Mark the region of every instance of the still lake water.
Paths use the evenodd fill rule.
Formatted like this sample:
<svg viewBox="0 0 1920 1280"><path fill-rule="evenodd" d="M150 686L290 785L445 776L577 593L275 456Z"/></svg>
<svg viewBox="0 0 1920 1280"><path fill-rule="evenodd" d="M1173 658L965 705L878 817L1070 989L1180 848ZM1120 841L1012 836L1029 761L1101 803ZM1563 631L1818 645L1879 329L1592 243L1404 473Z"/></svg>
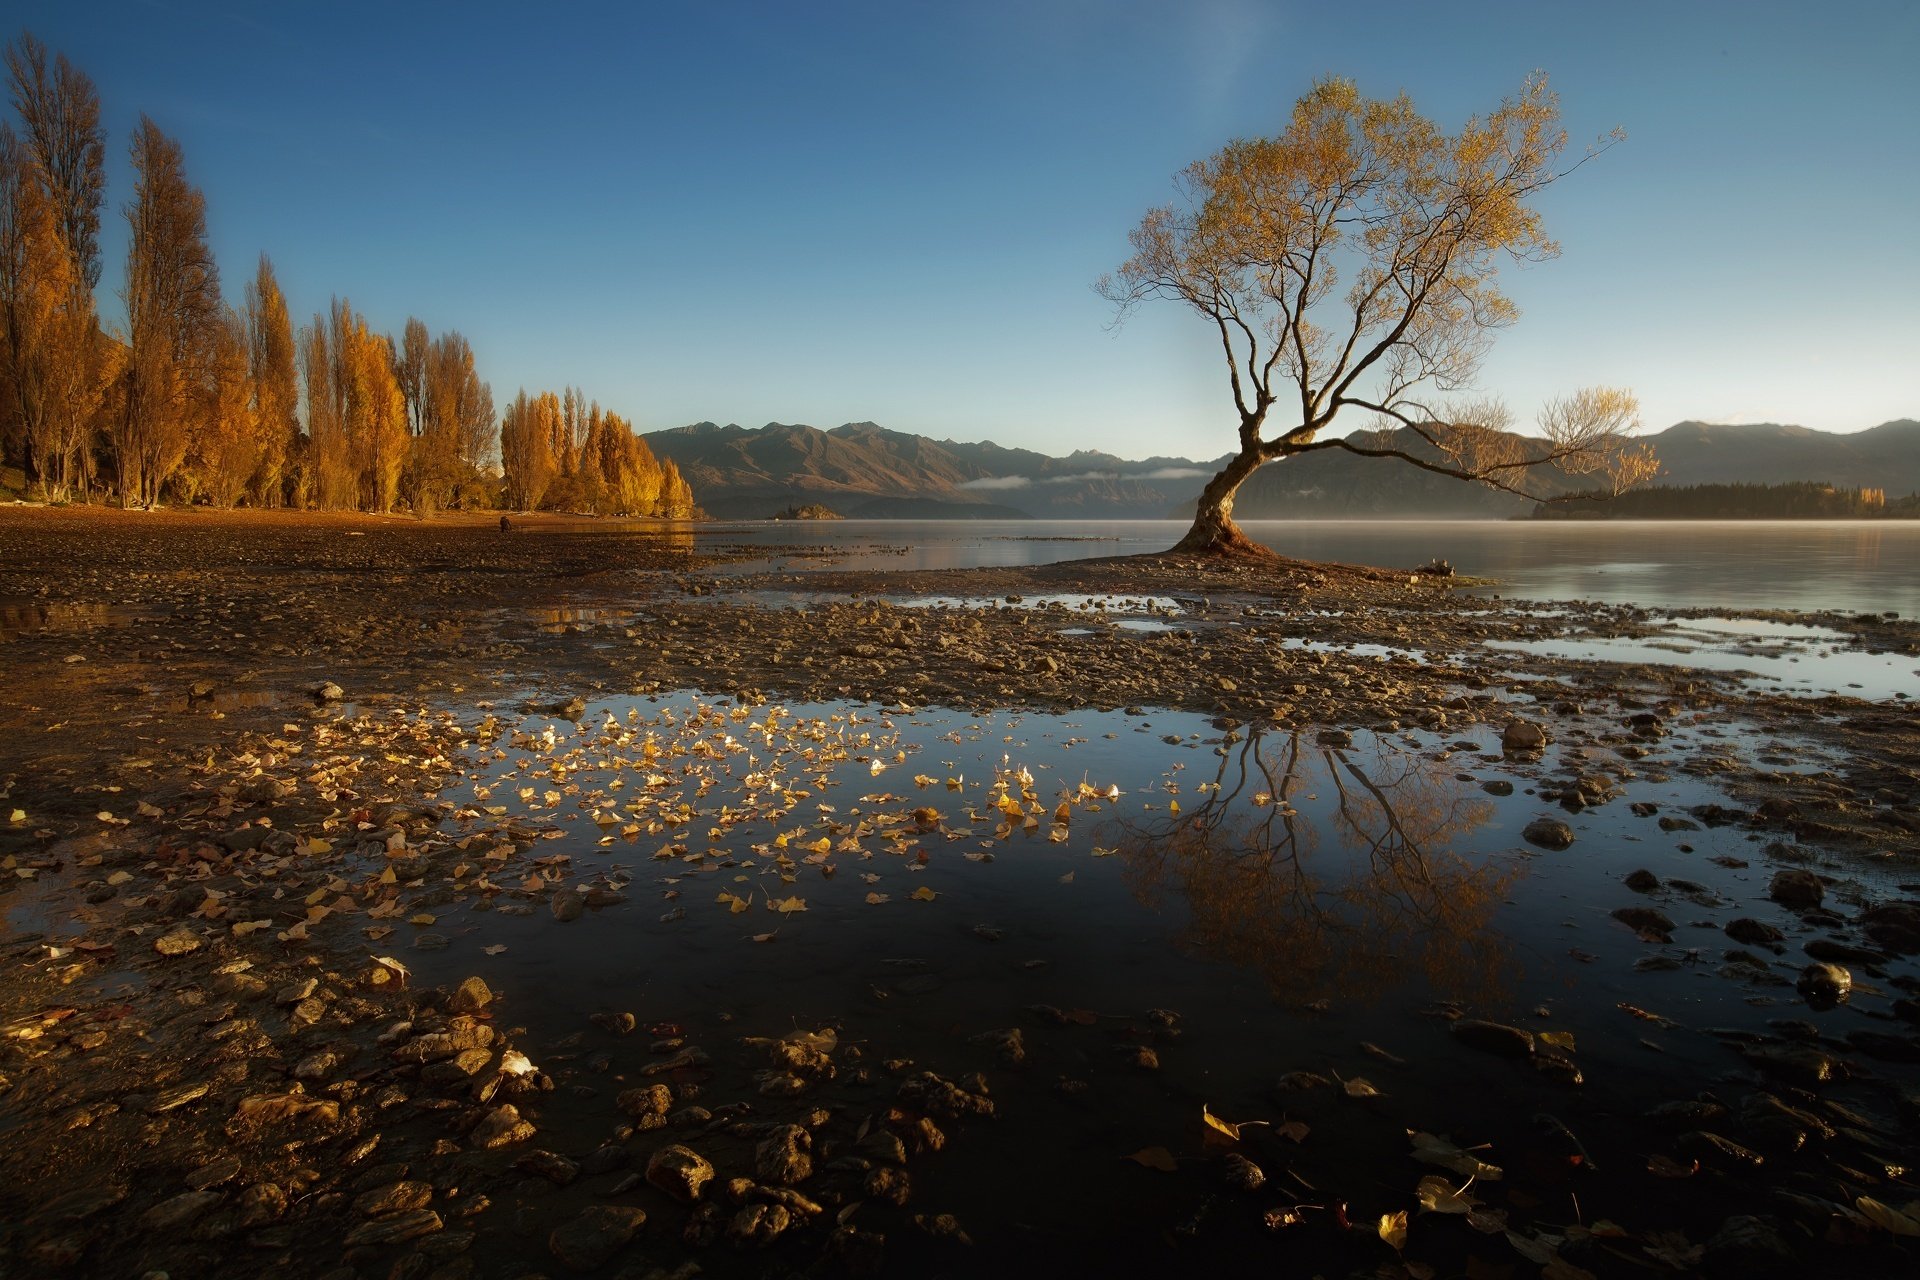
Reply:
<svg viewBox="0 0 1920 1280"><path fill-rule="evenodd" d="M1408 521L1251 521L1242 527L1257 540L1292 557L1403 568L1445 558L1459 573L1498 580L1501 595L1540 600L1587 600L1652 607L1865 611L1920 615L1920 521L1667 521L1627 522ZM746 570L818 568L818 554L844 554L846 567L920 569L1018 566L1165 550L1185 532L1184 521L838 521L722 523L698 528L705 545L818 547L819 553L782 555L746 563Z"/></svg>

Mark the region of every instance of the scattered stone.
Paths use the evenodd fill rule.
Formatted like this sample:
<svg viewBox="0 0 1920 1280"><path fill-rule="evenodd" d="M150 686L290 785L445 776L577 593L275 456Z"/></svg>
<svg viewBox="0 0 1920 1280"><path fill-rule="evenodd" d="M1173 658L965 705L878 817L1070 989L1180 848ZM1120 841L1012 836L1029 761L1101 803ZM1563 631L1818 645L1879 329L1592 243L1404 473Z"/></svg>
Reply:
<svg viewBox="0 0 1920 1280"><path fill-rule="evenodd" d="M622 1091L616 1098L616 1104L620 1111L637 1120L662 1120L670 1113L673 1103L672 1089L666 1084L655 1083Z"/></svg>
<svg viewBox="0 0 1920 1280"><path fill-rule="evenodd" d="M805 1127L790 1124L776 1127L761 1140L755 1151L755 1174L761 1181L776 1185L789 1185L805 1181L814 1172L811 1155L812 1135Z"/></svg>
<svg viewBox="0 0 1920 1280"><path fill-rule="evenodd" d="M395 1213L424 1209L432 1202L433 1186L423 1181L400 1180L360 1193L353 1202L354 1211L364 1217L376 1218Z"/></svg>
<svg viewBox="0 0 1920 1280"><path fill-rule="evenodd" d="M704 1189L714 1176L714 1168L705 1158L686 1146L673 1144L656 1151L649 1159L645 1173L647 1182L683 1203L694 1203L700 1199Z"/></svg>
<svg viewBox="0 0 1920 1280"><path fill-rule="evenodd" d="M494 1149L530 1139L536 1132L535 1126L523 1119L513 1104L504 1104L487 1113L469 1135L470 1144L477 1149Z"/></svg>
<svg viewBox="0 0 1920 1280"><path fill-rule="evenodd" d="M1503 751L1510 754L1536 753L1544 750L1549 740L1545 728L1538 723L1522 720L1509 721L1503 730L1501 740Z"/></svg>
<svg viewBox="0 0 1920 1280"><path fill-rule="evenodd" d="M533 1149L523 1153L514 1160L513 1167L521 1171L542 1177L557 1186L567 1186L576 1180L581 1172L579 1163L561 1154L543 1149Z"/></svg>
<svg viewBox="0 0 1920 1280"><path fill-rule="evenodd" d="M1258 1191L1266 1182L1266 1176L1260 1167L1242 1154L1235 1152L1227 1154L1223 1163L1223 1178L1229 1189L1245 1192Z"/></svg>
<svg viewBox="0 0 1920 1280"><path fill-rule="evenodd" d="M184 925L180 925L156 938L153 947L158 954L171 957L192 953L204 945L200 936Z"/></svg>
<svg viewBox="0 0 1920 1280"><path fill-rule="evenodd" d="M1640 934L1657 936L1661 941L1671 941L1671 934L1676 926L1668 916L1654 908L1642 906L1631 906L1616 909L1610 913L1612 918L1634 929Z"/></svg>
<svg viewBox="0 0 1920 1280"><path fill-rule="evenodd" d="M1471 1048L1501 1056L1523 1058L1531 1057L1535 1048L1534 1036L1523 1029L1483 1020L1461 1019L1451 1024L1451 1032L1456 1039Z"/></svg>
<svg viewBox="0 0 1920 1280"><path fill-rule="evenodd" d="M491 1003L494 997L484 980L476 975L463 981L450 1000L448 1007L456 1014L475 1014L484 1011Z"/></svg>
<svg viewBox="0 0 1920 1280"><path fill-rule="evenodd" d="M1575 840L1575 834L1568 824L1558 819L1547 817L1541 817L1528 824L1522 832L1523 838L1530 844L1553 851L1566 850Z"/></svg>
<svg viewBox="0 0 1920 1280"><path fill-rule="evenodd" d="M345 696L344 691L340 686L331 681L326 681L310 688L310 694L316 701L325 702L335 702L343 700Z"/></svg>
<svg viewBox="0 0 1920 1280"><path fill-rule="evenodd" d="M744 1207L736 1213L725 1229L726 1240L737 1249L766 1248L792 1224L792 1215L784 1205L755 1203Z"/></svg>
<svg viewBox="0 0 1920 1280"><path fill-rule="evenodd" d="M1802 972L1796 985L1799 992L1816 1008L1829 1008L1847 999L1853 987L1851 972L1839 964L1823 962L1807 966Z"/></svg>
<svg viewBox="0 0 1920 1280"><path fill-rule="evenodd" d="M1659 889L1661 884L1659 878L1649 870L1642 868L1629 873L1624 882L1628 888L1640 893L1650 893Z"/></svg>
<svg viewBox="0 0 1920 1280"><path fill-rule="evenodd" d="M151 1207L141 1217L142 1227L155 1232L169 1232L182 1229L192 1224L219 1203L223 1197L219 1192L211 1190L183 1192Z"/></svg>
<svg viewBox="0 0 1920 1280"><path fill-rule="evenodd" d="M1781 930L1752 918L1742 917L1729 922L1724 928L1724 932L1735 941L1748 945L1768 947L1780 951L1785 937Z"/></svg>
<svg viewBox="0 0 1920 1280"><path fill-rule="evenodd" d="M647 1220L645 1211L637 1207L601 1204L588 1206L566 1223L553 1229L548 1238L549 1250L562 1264L575 1271L592 1271L604 1265L629 1244L638 1229Z"/></svg>
<svg viewBox="0 0 1920 1280"><path fill-rule="evenodd" d="M349 1247L364 1245L382 1245L398 1243L441 1231L445 1226L439 1214L431 1210L421 1209L399 1213L364 1222L347 1233L342 1243Z"/></svg>
<svg viewBox="0 0 1920 1280"><path fill-rule="evenodd" d="M1824 899L1824 887L1816 874L1805 869L1791 868L1778 871L1770 881L1768 893L1770 898L1791 909L1802 910L1819 906Z"/></svg>
<svg viewBox="0 0 1920 1280"><path fill-rule="evenodd" d="M558 922L569 922L579 919L585 908L585 900L579 892L571 889L561 889L553 895L550 905L551 913Z"/></svg>

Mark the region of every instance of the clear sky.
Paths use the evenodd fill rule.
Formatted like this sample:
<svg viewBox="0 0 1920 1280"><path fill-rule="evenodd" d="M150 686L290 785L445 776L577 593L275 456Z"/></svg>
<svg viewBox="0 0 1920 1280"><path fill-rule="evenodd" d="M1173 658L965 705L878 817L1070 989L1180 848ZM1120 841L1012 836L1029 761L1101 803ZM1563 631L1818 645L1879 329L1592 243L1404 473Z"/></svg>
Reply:
<svg viewBox="0 0 1920 1280"><path fill-rule="evenodd" d="M577 385L645 430L699 421L876 422L905 431L1046 449L1214 457L1230 448L1233 414L1210 328L1167 303L1115 330L1091 283L1127 255L1126 234L1182 167L1234 137L1274 132L1316 76L1346 74L1375 97L1403 90L1448 129L1547 70L1576 146L1619 125L1630 140L1547 192L1543 207L1564 256L1507 278L1524 318L1501 337L1482 379L1526 417L1544 396L1594 382L1633 386L1652 430L1687 417L1855 430L1920 409L1920 4L1848 2L1473 3L1021 0L520 5L23 0L8 12L97 81L111 138L103 311L119 311L130 132L142 110L182 142L190 176L207 194L212 241L235 302L259 252L271 254L297 318L342 295L391 333L410 315L468 335L500 402L517 390Z"/></svg>

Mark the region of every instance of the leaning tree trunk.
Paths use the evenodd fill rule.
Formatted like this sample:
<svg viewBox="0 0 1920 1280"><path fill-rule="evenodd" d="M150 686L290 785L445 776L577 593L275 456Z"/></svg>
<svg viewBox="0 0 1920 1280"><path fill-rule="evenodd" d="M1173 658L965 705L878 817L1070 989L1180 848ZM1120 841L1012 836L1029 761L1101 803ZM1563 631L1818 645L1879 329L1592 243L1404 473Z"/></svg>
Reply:
<svg viewBox="0 0 1920 1280"><path fill-rule="evenodd" d="M1235 495L1241 484L1261 466L1263 461L1256 450L1242 450L1207 484L1198 500L1194 521L1188 532L1175 547L1174 551L1218 555L1271 556L1272 552L1249 539L1234 522L1232 514Z"/></svg>

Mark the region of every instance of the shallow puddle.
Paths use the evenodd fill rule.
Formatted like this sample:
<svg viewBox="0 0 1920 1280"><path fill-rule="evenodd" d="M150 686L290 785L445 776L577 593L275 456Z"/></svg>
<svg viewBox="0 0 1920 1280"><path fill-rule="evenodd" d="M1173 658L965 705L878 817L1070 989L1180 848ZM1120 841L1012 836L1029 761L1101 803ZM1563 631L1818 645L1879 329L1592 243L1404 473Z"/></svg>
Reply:
<svg viewBox="0 0 1920 1280"><path fill-rule="evenodd" d="M1439 1132L1516 1171L1481 1194L1518 1214L1567 1195L1633 1229L1673 1215L1644 1185L1651 1137L1596 1116L1689 1095L1742 1063L1712 1028L1760 1034L1772 1018L1812 1019L1829 1038L1883 1016L1891 993L1864 978L1851 1004L1815 1014L1793 992L1798 954L1723 969L1726 921L1748 914L1802 938L1810 928L1764 898L1771 866L1753 835L1687 819L1686 808L1724 798L1679 766L1699 754L1763 749L1727 726L1682 726L1630 770L1608 753L1553 752L1532 769L1502 762L1494 738L1308 731L1224 734L1198 715L889 713L863 705L738 706L682 696L592 702L577 725L537 716L483 721L481 766L446 791L471 863L431 897L423 926L395 921L386 948L430 932L445 944L399 952L427 983L485 975L530 1054L562 1081L540 1124L552 1143L589 1148L607 1128L607 1097L649 1061L643 1037L580 1044L589 1017L625 1010L710 1046L828 1026L869 1059L987 1076L1000 1120L970 1124L916 1177L915 1207L956 1214L975 1242L971 1268L1082 1264L1240 1265L1275 1256L1256 1213L1217 1202L1202 1106L1231 1120L1300 1121L1311 1133L1259 1148L1283 1203L1350 1201L1356 1222L1404 1204L1427 1169L1408 1157L1408 1132ZM1556 1035L1588 1078L1581 1088L1463 1045L1440 1013L1448 1009ZM1536 794L1541 780L1600 769L1614 773L1623 794L1573 814ZM1671 942L1649 941L1609 913L1641 905L1672 916ZM1541 816L1567 821L1574 845L1546 853L1520 834ZM1274 1081L1298 1070L1366 1087L1276 1094ZM493 869L486 850L506 832L534 836L530 857ZM751 1080L719 1068L703 1105L752 1099ZM549 904L567 890L600 904L561 924ZM1576 1160L1539 1116L1564 1117L1585 1144ZM1309 1232L1290 1257L1344 1256ZM1442 1256L1503 1255L1494 1245L1445 1244ZM1640 868L1662 883L1649 895L1622 886ZM1169 1152L1174 1174L1127 1156ZM1895 959L1884 976L1910 981L1915 965Z"/></svg>

